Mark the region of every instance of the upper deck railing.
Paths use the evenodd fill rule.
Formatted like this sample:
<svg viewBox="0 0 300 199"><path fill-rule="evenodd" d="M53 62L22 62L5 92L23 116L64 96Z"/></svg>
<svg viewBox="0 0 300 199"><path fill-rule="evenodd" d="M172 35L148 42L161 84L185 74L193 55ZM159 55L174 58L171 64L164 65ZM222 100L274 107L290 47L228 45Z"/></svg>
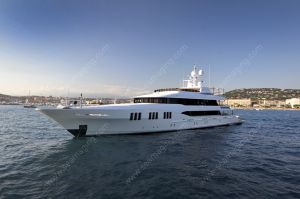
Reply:
<svg viewBox="0 0 300 199"><path fill-rule="evenodd" d="M161 88L163 89L158 89L154 90L154 92L158 92L173 91L177 91L194 92L200 92L200 89L198 88ZM208 89L210 90L210 91L212 95L222 95L226 92L225 91L223 88L217 88L213 87Z"/></svg>

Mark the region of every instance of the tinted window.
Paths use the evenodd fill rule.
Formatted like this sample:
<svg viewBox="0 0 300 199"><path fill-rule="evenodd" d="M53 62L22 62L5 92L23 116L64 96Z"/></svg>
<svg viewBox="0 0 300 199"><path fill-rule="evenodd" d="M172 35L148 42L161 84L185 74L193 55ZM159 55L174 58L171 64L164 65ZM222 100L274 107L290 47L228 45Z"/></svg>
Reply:
<svg viewBox="0 0 300 199"><path fill-rule="evenodd" d="M131 113L130 116L130 120L133 120L133 113Z"/></svg>
<svg viewBox="0 0 300 199"><path fill-rule="evenodd" d="M220 115L220 111L184 111L186 112L182 112L182 114L190 116L200 116L215 115Z"/></svg>
<svg viewBox="0 0 300 199"><path fill-rule="evenodd" d="M155 119L155 114L156 113L152 112L152 119Z"/></svg>
<svg viewBox="0 0 300 199"><path fill-rule="evenodd" d="M137 113L134 113L134 120L137 120Z"/></svg>
<svg viewBox="0 0 300 199"><path fill-rule="evenodd" d="M218 104L216 100L211 100L197 99L193 99L175 98L135 98L134 101L134 103L156 103L171 104L175 104L192 105L205 105L214 106L218 106Z"/></svg>

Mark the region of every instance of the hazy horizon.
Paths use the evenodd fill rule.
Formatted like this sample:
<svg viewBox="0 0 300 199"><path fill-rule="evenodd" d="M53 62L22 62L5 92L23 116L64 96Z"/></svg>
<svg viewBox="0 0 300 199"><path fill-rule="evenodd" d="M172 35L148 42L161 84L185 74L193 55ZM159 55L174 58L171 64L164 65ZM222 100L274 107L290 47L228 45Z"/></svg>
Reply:
<svg viewBox="0 0 300 199"><path fill-rule="evenodd" d="M121 95L123 94L117 95L109 93L101 93L103 94L96 93L76 93L78 92L71 93L73 92L66 93L62 93L62 95L54 95L50 94L48 95L41 95L31 94L31 92L26 93L28 94L20 95L11 95L9 96L18 97L26 97L30 95L31 96L36 96L51 97L49 96L56 97L66 97L75 98L79 98L81 94L83 94L83 97L86 98L100 98L98 99L105 98L113 98L122 99L126 99L137 96L138 95L131 95L133 96L125 95ZM251 89L282 89L280 88L265 88L261 87L259 88L238 88L230 90L225 90L223 91L227 92L234 90ZM147 94L151 92L153 92L153 90L145 90L147 91L140 92L139 95ZM289 89L300 90L300 89L294 88L284 88L281 90ZM9 95L9 94L4 93L0 93L0 94Z"/></svg>
<svg viewBox="0 0 300 199"><path fill-rule="evenodd" d="M180 87L183 77L190 73L194 64L203 68L206 75L205 79L207 87L209 83L208 73L210 68L210 86L223 88L227 91L235 89L248 88L267 88L298 89L300 84L299 74L300 30L300 2L291 0L285 1L225 1L137 1L133 0L121 1L45 1L41 2L36 0L21 1L13 0L2 0L0 4L0 40L1 44L0 57L0 93L17 96L26 96L30 90L32 95L55 96L78 95L82 92L85 96L96 97L128 97L154 91L154 89L168 87Z"/></svg>

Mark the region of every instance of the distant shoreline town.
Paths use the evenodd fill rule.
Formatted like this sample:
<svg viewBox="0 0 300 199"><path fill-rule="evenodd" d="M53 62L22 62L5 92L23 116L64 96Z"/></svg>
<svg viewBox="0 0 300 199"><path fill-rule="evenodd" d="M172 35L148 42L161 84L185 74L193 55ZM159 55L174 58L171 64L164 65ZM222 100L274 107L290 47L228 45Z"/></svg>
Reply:
<svg viewBox="0 0 300 199"><path fill-rule="evenodd" d="M253 88L251 89L238 89L227 92L223 95L226 97L225 104L226 104L233 108L257 109L300 109L300 89L289 89L267 88Z"/></svg>
<svg viewBox="0 0 300 199"><path fill-rule="evenodd" d="M289 89L267 88L254 88L250 89L238 89L227 92L223 95L226 97L224 104L237 109L278 109L280 110L285 109L300 110L300 89ZM75 101L80 99L78 98L57 97L53 96L12 96L8 95L0 94L0 105L23 105L28 103L41 106L56 106L59 104L65 104L69 101ZM117 99L111 98L83 98L83 103L88 105L103 104L113 104L126 103L133 102L131 98L122 98Z"/></svg>
<svg viewBox="0 0 300 199"><path fill-rule="evenodd" d="M77 101L78 102L80 101L80 97L75 98L75 97L52 96L34 96L36 95L28 96L12 96L8 95L0 94L0 105L20 105L31 104L41 106L56 106L60 104L64 104ZM83 100L83 104L93 105L94 104L113 104L118 103L116 104L122 103L126 103L131 102L131 98L116 98L118 99L112 98L98 98L84 97Z"/></svg>

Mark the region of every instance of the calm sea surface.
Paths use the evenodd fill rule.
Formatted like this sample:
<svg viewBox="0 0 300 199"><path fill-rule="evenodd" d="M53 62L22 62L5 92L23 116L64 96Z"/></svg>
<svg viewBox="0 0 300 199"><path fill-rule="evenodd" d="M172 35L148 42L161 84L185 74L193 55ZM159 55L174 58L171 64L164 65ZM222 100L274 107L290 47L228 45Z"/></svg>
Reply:
<svg viewBox="0 0 300 199"><path fill-rule="evenodd" d="M269 110L259 111L235 111L247 121L242 125L198 130L145 135L107 136L75 139L67 132L54 122L33 109L25 109L20 106L0 106L0 198L300 198L300 111L273 111Z"/></svg>

